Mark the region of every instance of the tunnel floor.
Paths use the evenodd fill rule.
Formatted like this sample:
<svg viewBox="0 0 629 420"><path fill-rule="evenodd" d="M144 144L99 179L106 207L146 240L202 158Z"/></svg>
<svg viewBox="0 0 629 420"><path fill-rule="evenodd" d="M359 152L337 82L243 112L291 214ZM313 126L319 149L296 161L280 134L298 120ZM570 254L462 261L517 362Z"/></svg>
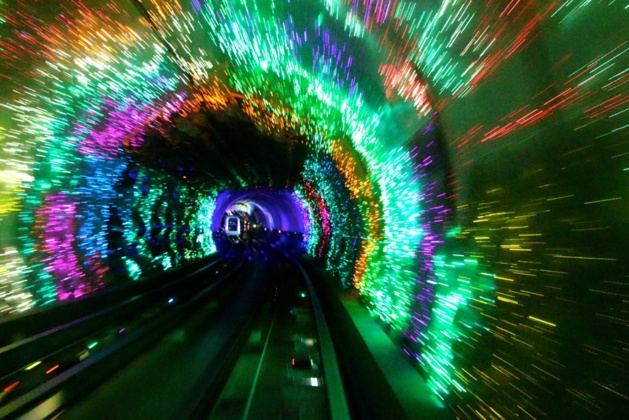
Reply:
<svg viewBox="0 0 629 420"><path fill-rule="evenodd" d="M324 374L319 340L306 285L292 260L298 257L313 283L332 334L351 418L449 418L450 414L429 389L425 381L399 350L380 325L360 303L356 293L339 289L332 278L312 259L297 254L294 245L284 240L271 246L248 248L243 243L224 256L247 265L229 276L228 284L219 294L186 314L178 325L164 328L163 336L121 368L98 383L85 382L85 387L94 387L90 392L76 400L62 389L56 396L67 405L54 416L60 419L138 419L206 418L217 419L310 419L343 418L330 412L328 388L330 384ZM30 415L40 415L45 406L31 411Z"/></svg>

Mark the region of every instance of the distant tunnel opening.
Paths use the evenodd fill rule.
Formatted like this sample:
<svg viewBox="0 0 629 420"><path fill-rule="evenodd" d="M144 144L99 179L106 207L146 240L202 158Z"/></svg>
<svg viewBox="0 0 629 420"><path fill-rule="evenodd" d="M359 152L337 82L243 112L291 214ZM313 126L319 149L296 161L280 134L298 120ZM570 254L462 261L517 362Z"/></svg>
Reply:
<svg viewBox="0 0 629 420"><path fill-rule="evenodd" d="M255 187L255 188L233 191L228 190L221 192L217 198L212 221L212 229L217 247L219 251L224 248L224 239L226 238L234 242L243 242L251 247L252 242L260 240L278 242L283 238L290 237L291 252L299 253L305 251L311 222L307 210L293 191L281 190L271 188Z"/></svg>
<svg viewBox="0 0 629 420"><path fill-rule="evenodd" d="M257 187L256 188L233 191L228 190L220 193L216 201L217 202L212 219L212 230L217 231L224 227L225 215L235 213L242 213L246 214L251 223L270 230L290 231L297 233L306 233L309 226L308 215L301 202L291 191Z"/></svg>

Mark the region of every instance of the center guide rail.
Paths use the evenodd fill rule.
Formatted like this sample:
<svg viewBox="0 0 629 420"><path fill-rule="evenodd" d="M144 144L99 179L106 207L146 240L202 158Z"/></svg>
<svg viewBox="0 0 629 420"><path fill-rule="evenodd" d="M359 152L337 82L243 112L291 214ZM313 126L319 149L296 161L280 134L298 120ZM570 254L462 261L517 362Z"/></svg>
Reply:
<svg viewBox="0 0 629 420"><path fill-rule="evenodd" d="M186 412L181 418L238 419L278 418L294 419L326 419L343 420L350 419L350 413L333 343L323 311L309 275L297 258L278 249L271 248L257 256L274 262L275 269L266 273L265 277L270 278L270 293L243 340L237 355L228 367L229 371L219 389L196 398L200 405L194 410Z"/></svg>

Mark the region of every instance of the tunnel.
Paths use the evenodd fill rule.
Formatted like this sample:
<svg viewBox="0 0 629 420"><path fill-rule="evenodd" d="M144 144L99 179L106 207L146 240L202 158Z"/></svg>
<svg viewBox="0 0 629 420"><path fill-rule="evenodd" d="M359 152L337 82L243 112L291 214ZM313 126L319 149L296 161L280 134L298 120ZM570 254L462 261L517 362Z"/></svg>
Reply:
<svg viewBox="0 0 629 420"><path fill-rule="evenodd" d="M629 170L629 4L623 1L457 0L81 0L48 1L0 0L0 329L50 310L71 312L71 305L129 290L158 289L168 273L183 270L240 246L252 261L279 250L323 269L337 294L352 295L427 387L407 390L410 397L426 398L454 418L624 418L629 412L629 209L626 205ZM224 241L226 217L235 216L251 236L234 245ZM23 385L7 375L1 382L0 407ZM265 255L252 251L256 242L273 236L273 245Z"/></svg>

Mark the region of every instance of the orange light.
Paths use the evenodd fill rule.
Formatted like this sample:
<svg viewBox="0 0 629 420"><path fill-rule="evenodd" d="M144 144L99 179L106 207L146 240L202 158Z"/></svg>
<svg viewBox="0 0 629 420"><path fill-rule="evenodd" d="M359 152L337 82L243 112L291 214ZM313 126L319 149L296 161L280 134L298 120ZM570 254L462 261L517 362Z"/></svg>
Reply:
<svg viewBox="0 0 629 420"><path fill-rule="evenodd" d="M5 393L9 391L19 384L21 382L17 381L15 382L4 389L4 391Z"/></svg>
<svg viewBox="0 0 629 420"><path fill-rule="evenodd" d="M58 364L54 366L45 372L47 373L45 374L49 374L58 368L59 368L59 365Z"/></svg>

